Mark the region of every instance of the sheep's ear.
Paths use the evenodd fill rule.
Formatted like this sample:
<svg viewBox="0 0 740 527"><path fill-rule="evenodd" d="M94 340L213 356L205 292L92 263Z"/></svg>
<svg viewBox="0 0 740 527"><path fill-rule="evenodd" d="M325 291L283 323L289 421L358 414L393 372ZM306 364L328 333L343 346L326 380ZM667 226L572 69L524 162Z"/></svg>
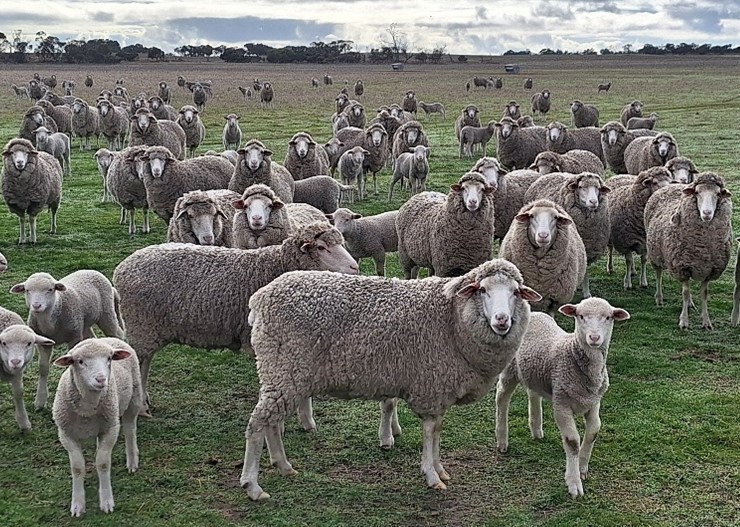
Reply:
<svg viewBox="0 0 740 527"><path fill-rule="evenodd" d="M233 201L232 204L233 207L238 210L244 209L244 201L241 199L240 199Z"/></svg>
<svg viewBox="0 0 740 527"><path fill-rule="evenodd" d="M462 186L460 184L456 183L450 186L451 190L456 191L454 192L459 192L462 190Z"/></svg>
<svg viewBox="0 0 740 527"><path fill-rule="evenodd" d="M362 218L362 215L358 213L354 213L352 217L352 219L358 219Z"/></svg>
<svg viewBox="0 0 740 527"><path fill-rule="evenodd" d="M675 226L679 226L681 223L681 217L680 212L677 211L672 214L670 221L671 225Z"/></svg>
<svg viewBox="0 0 740 527"><path fill-rule="evenodd" d="M615 321L621 321L626 320L630 318L630 314L625 310L620 308L615 308L612 313L612 317L613 317Z"/></svg>
<svg viewBox="0 0 740 527"><path fill-rule="evenodd" d="M272 207L274 210L278 210L284 207L285 205L279 198L275 198L272 203Z"/></svg>
<svg viewBox="0 0 740 527"><path fill-rule="evenodd" d="M542 300L542 296L534 290L524 285L521 285L515 294L524 300L531 302L537 302Z"/></svg>
<svg viewBox="0 0 740 527"><path fill-rule="evenodd" d="M572 219L566 216L562 215L558 215L556 222L558 226L565 226L569 225L573 223Z"/></svg>
<svg viewBox="0 0 740 527"><path fill-rule="evenodd" d="M725 198L730 198L732 194L731 193L729 190L723 188L720 193L720 197Z"/></svg>
<svg viewBox="0 0 740 527"><path fill-rule="evenodd" d="M224 118L227 122L229 118L228 117L228 116L224 116Z"/></svg>
<svg viewBox="0 0 740 527"><path fill-rule="evenodd" d="M602 185L600 188L600 192L603 194L607 194L613 190L609 187L605 185Z"/></svg>
<svg viewBox="0 0 740 527"><path fill-rule="evenodd" d="M229 218L228 217L224 211L219 207L217 207L216 210L217 215L222 217L223 219L228 221Z"/></svg>
<svg viewBox="0 0 740 527"><path fill-rule="evenodd" d="M494 187L488 184L484 185L483 194L488 195L493 194L495 190Z"/></svg>
<svg viewBox="0 0 740 527"><path fill-rule="evenodd" d="M263 156L266 157L272 156L273 154L273 152L267 149L266 148L263 152Z"/></svg>
<svg viewBox="0 0 740 527"><path fill-rule="evenodd" d="M71 355L65 355L61 357L60 357L54 361L54 365L61 367L67 367L72 365L74 361Z"/></svg>
<svg viewBox="0 0 740 527"><path fill-rule="evenodd" d="M187 210L188 209L184 208L183 209L179 211L177 215L174 217L175 221L178 221L186 214Z"/></svg>
<svg viewBox="0 0 740 527"><path fill-rule="evenodd" d="M498 167L499 175L508 174L508 170L502 166Z"/></svg>
<svg viewBox="0 0 740 527"><path fill-rule="evenodd" d="M334 225L334 215L333 213L331 214L325 214L325 218L328 220L331 225Z"/></svg>
<svg viewBox="0 0 740 527"><path fill-rule="evenodd" d="M55 341L46 337L40 335L36 335L34 340L35 344L45 346L53 346L55 345Z"/></svg>
<svg viewBox="0 0 740 527"><path fill-rule="evenodd" d="M364 149L360 150L362 151L363 155L367 156L368 154L369 156L370 152Z"/></svg>
<svg viewBox="0 0 740 527"><path fill-rule="evenodd" d="M139 159L142 161L148 162L150 159L148 155L146 154L142 154Z"/></svg>
<svg viewBox="0 0 740 527"><path fill-rule="evenodd" d="M115 349L111 358L113 360L121 360L129 358L132 355L130 351L126 349Z"/></svg>
<svg viewBox="0 0 740 527"><path fill-rule="evenodd" d="M683 194L689 196L693 196L695 193L695 187L692 185L685 187L682 191Z"/></svg>
<svg viewBox="0 0 740 527"><path fill-rule="evenodd" d="M302 244L300 248L300 251L304 253L308 253L311 249L313 249L315 245L314 242L307 242L303 244Z"/></svg>
<svg viewBox="0 0 740 527"><path fill-rule="evenodd" d="M240 148L237 150L237 154L240 156L244 156L246 153L246 149L242 148Z"/></svg>
<svg viewBox="0 0 740 527"><path fill-rule="evenodd" d="M517 215L516 215L514 219L519 222L522 223L528 223L530 219L530 215L527 213L521 213Z"/></svg>
<svg viewBox="0 0 740 527"><path fill-rule="evenodd" d="M567 186L569 190L573 190L573 191L577 190L578 186L578 182L574 180L574 181L569 182Z"/></svg>
<svg viewBox="0 0 740 527"><path fill-rule="evenodd" d="M538 165L537 167L536 163L532 163L528 168L530 170L538 170Z"/></svg>
<svg viewBox="0 0 740 527"><path fill-rule="evenodd" d="M10 292L11 293L20 294L25 292L25 287L24 283L20 283L11 287Z"/></svg>
<svg viewBox="0 0 740 527"><path fill-rule="evenodd" d="M455 295L462 298L468 299L475 293L480 289L480 284L477 282L467 284L461 288L456 291Z"/></svg>
<svg viewBox="0 0 740 527"><path fill-rule="evenodd" d="M62 282L56 282L54 285L54 289L57 291L66 291L67 288L66 287Z"/></svg>
<svg viewBox="0 0 740 527"><path fill-rule="evenodd" d="M559 308L558 311L562 314L569 317L575 318L577 314L577 306L576 306L572 304L565 304Z"/></svg>

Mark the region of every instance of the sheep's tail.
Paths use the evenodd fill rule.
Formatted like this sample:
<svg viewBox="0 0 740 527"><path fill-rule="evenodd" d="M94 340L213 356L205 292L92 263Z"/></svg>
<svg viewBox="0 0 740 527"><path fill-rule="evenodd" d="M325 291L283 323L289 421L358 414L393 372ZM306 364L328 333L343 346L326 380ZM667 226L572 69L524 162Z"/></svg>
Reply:
<svg viewBox="0 0 740 527"><path fill-rule="evenodd" d="M114 309L118 323L125 336L126 330L124 321L121 313L120 304L121 301L120 296L116 288L114 286L113 290L114 300Z"/></svg>

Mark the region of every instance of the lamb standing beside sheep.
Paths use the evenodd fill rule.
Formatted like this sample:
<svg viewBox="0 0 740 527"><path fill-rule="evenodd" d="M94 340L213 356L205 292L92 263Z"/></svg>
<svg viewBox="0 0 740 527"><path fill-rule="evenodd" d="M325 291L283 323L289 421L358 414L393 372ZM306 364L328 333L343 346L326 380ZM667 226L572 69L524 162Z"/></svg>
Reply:
<svg viewBox="0 0 740 527"><path fill-rule="evenodd" d="M373 192L377 195L377 175L385 166L389 156L389 139L392 135L379 123L371 123L367 129L363 130L359 128L350 127L345 130L339 132L337 140L342 146L338 148L342 153L356 146L360 146L368 152L363 161L363 175L372 172L373 176ZM337 165L339 160L337 157Z"/></svg>
<svg viewBox="0 0 740 527"><path fill-rule="evenodd" d="M626 170L627 174L637 174L653 166L663 166L671 159L679 155L677 145L675 140L671 134L667 132L662 132L654 137L640 137L636 138L625 148L624 155Z"/></svg>
<svg viewBox="0 0 740 527"><path fill-rule="evenodd" d="M488 122L485 127L478 127L466 126L461 129L459 141L460 142L459 151L460 158L464 155L472 159L472 150L478 144L483 152L483 156L487 155L486 146L495 133L497 122L493 120Z"/></svg>
<svg viewBox="0 0 740 527"><path fill-rule="evenodd" d="M141 177L144 173L143 167L145 163L142 159L147 148L144 144L124 149L115 155L108 169L106 180L108 190L114 199L121 207L119 224L124 224L128 216L128 234L136 234L136 209L143 209L143 221L142 232L146 233L150 232L149 215L149 207L146 190Z"/></svg>
<svg viewBox="0 0 740 527"><path fill-rule="evenodd" d="M576 128L591 127L599 127L599 110L594 105L586 104L579 100L574 100L571 104L570 108L573 124Z"/></svg>
<svg viewBox="0 0 740 527"><path fill-rule="evenodd" d="M376 275L385 277L385 257L387 252L396 252L398 248L398 236L396 226L396 219L399 211L390 211L375 215L365 217L346 208L341 208L326 216L330 221L343 235L347 249L359 265L362 258L370 257L374 260Z"/></svg>
<svg viewBox="0 0 740 527"><path fill-rule="evenodd" d="M113 152L105 148L101 148L96 151L94 155L99 172L103 180L103 194L101 200L102 203L114 201L114 199L108 187L108 175L109 169L115 155Z"/></svg>
<svg viewBox="0 0 740 527"><path fill-rule="evenodd" d="M631 117L628 121L626 127L628 130L637 129L646 129L653 130L655 127L657 122L658 116L654 111L647 117Z"/></svg>
<svg viewBox="0 0 740 527"><path fill-rule="evenodd" d="M658 133L648 130L641 129L627 131L625 127L620 123L616 121L610 121L600 129L602 150L604 154L605 166L608 166L614 174L623 174L627 173L627 169L625 165L624 156L625 149L635 138L645 136L654 136Z"/></svg>
<svg viewBox="0 0 740 527"><path fill-rule="evenodd" d="M295 182L295 186L293 200L296 203L307 203L327 214L333 213L339 206L344 196L353 191L353 187L343 185L330 176L324 175L317 175L300 180Z"/></svg>
<svg viewBox="0 0 740 527"><path fill-rule="evenodd" d="M342 153L339 159L338 164L340 178L345 186L355 186L358 190L358 195L360 200L364 199L365 195L365 186L363 165L365 157L369 152L360 146L356 146Z"/></svg>
<svg viewBox="0 0 740 527"><path fill-rule="evenodd" d="M64 177L71 175L71 146L69 137L66 134L58 132L52 134L46 127L42 126L36 129L34 133L36 137L37 150L45 152L54 157L59 163L63 170Z"/></svg>
<svg viewBox="0 0 740 527"><path fill-rule="evenodd" d="M479 109L474 105L467 105L462 111L460 116L456 119L455 128L456 137L459 142L461 129L465 126L472 126L481 127L481 121L479 115Z"/></svg>
<svg viewBox="0 0 740 527"><path fill-rule="evenodd" d="M422 101L418 101L418 105L425 112L425 116L428 118L433 114L438 114L441 116L442 120L446 119L445 108L443 104L438 102L434 103L426 103Z"/></svg>
<svg viewBox="0 0 740 527"><path fill-rule="evenodd" d="M403 187L405 181L409 182L412 196L426 190L426 182L429 172L429 165L428 161L430 147L419 145L410 150L409 152L401 153L398 158L394 161L393 174L393 178L390 184L388 200L390 202L393 196L393 189L396 183L400 180Z"/></svg>
<svg viewBox="0 0 740 527"><path fill-rule="evenodd" d="M185 193L176 201L173 214L168 226L167 235L167 242L190 243L200 245L212 245L228 247L232 247L232 236L233 222L235 210L232 203L241 198L237 193L223 189L206 191L196 190Z"/></svg>
<svg viewBox="0 0 740 527"><path fill-rule="evenodd" d="M620 113L620 122L626 129L629 119L633 117L642 117L643 103L637 100L635 100L623 107Z"/></svg>
<svg viewBox="0 0 740 527"><path fill-rule="evenodd" d="M266 148L264 144L258 140L252 139L245 144L243 148L238 150L238 161L228 185L228 189L241 194L250 186L256 184L265 184L273 189L278 197L285 203L293 203L293 197L295 182L289 171L281 165L272 161L272 151Z"/></svg>
<svg viewBox="0 0 740 527"><path fill-rule="evenodd" d="M35 105L28 109L25 113L17 137L28 140L36 147L36 137L34 133L38 127L44 126L53 133L57 132L58 128L55 122L49 117L41 106Z"/></svg>

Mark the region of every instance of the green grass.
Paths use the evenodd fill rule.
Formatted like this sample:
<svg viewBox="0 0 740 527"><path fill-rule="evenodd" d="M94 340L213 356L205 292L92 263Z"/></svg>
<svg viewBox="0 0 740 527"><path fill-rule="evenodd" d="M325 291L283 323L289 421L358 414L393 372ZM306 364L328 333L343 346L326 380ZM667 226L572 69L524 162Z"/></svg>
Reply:
<svg viewBox="0 0 740 527"><path fill-rule="evenodd" d="M9 386L0 384L0 525L179 526L197 525L304 526L732 526L740 523L740 359L738 330L729 327L733 283L731 269L710 286L713 333L699 330L699 313L691 312L691 330L679 331L680 290L676 281L666 279L666 307L655 308L651 290L622 291L623 261L617 260L617 274L608 276L603 259L593 269L592 292L631 312L633 318L615 328L609 363L612 385L602 404L603 428L594 451L585 498L570 500L563 482L564 455L550 411L546 409L545 440L536 442L528 436L525 395L520 390L512 403L510 452L501 456L495 452L491 395L475 405L453 408L446 417L441 456L453 478L446 492L427 491L419 471L421 432L419 420L402 405L400 419L405 432L390 453L377 448L378 403L320 398L315 403L318 434L305 435L293 417L286 423L285 448L299 475L284 479L263 460L262 485L273 497L268 503L251 503L238 483L246 423L256 401L258 382L253 361L243 354L172 346L157 354L150 382L155 418L140 421L141 470L133 475L126 473L122 440L113 453L113 484L117 507L111 516L99 512L91 448L88 452L87 515L79 521L67 516L71 489L68 460L48 410L30 414L34 431L21 435L14 421ZM282 162L290 135L304 129L323 142L329 139L333 101L344 80L364 79L366 90L362 101L371 116L380 105L399 101L407 89L415 89L421 100L446 104L448 120L421 119L433 145L429 189L443 192L473 164L458 158L452 122L469 101L480 106L483 121L500 117L505 103L514 98L526 109L531 94L520 88L524 76L505 76L502 91L463 90L472 75L499 75L504 59L494 65L408 67L404 73L393 73L388 66L339 67L202 64L137 64L112 68L67 66L4 66L0 74L0 144L14 137L28 103L16 101L8 85L26 83L34 71L76 81L79 95L92 102L96 93L123 77L130 93L153 92L162 78L175 86L176 75L213 80L215 95L202 115L208 131L206 148L219 148L224 114L239 112L245 141L256 136L275 152L274 160ZM569 123L569 102L576 98L599 105L602 123L617 118L623 104L639 99L660 116L659 128L673 132L682 154L691 157L701 169L718 171L740 196L739 63L732 58L614 57L521 58L524 75L534 77L535 89L549 88L554 96L550 118ZM165 241L165 223L153 218L151 234L130 237L119 223L117 206L100 204L101 184L91 153L74 150L72 176L65 180L58 235L48 235L48 214L39 217L39 243L34 247L17 246L18 219L0 206L0 247L11 267L1 278L0 303L26 316L23 298L7 291L34 271L46 271L60 277L78 269L93 268L111 276L116 265L136 248ZM237 88L255 77L272 81L276 96L273 110L262 110L255 100L244 102ZM381 173L380 192L354 207L365 215L397 208L408 196L401 190L390 205L386 200L390 171ZM26 373L26 403L31 409L38 371L35 363ZM332 73L335 86L311 89L310 78ZM175 88L175 107L189 103L188 92ZM609 95L595 96L598 82L613 82ZM394 254L387 265L390 276L401 276ZM82 82L89 71L95 77L96 87L86 91ZM61 370L52 370L52 395ZM365 261L362 273L372 273L372 262Z"/></svg>

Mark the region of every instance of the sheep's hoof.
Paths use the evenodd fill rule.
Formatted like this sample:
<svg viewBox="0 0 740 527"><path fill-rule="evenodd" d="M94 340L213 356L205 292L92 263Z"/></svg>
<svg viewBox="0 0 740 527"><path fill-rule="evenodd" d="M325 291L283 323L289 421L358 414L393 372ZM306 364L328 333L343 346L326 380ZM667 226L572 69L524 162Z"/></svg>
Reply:
<svg viewBox="0 0 740 527"><path fill-rule="evenodd" d="M153 417L148 408L143 408L139 410L138 417L148 418L152 418Z"/></svg>
<svg viewBox="0 0 740 527"><path fill-rule="evenodd" d="M702 328L708 331L712 331L713 330L713 326L711 322L709 321L707 321L702 324Z"/></svg>
<svg viewBox="0 0 740 527"><path fill-rule="evenodd" d="M441 481L431 486L432 489L437 490L446 490L447 488L447 486Z"/></svg>
<svg viewBox="0 0 740 527"><path fill-rule="evenodd" d="M447 470L442 469L438 474L441 480L445 482L451 480L451 476L445 471Z"/></svg>

